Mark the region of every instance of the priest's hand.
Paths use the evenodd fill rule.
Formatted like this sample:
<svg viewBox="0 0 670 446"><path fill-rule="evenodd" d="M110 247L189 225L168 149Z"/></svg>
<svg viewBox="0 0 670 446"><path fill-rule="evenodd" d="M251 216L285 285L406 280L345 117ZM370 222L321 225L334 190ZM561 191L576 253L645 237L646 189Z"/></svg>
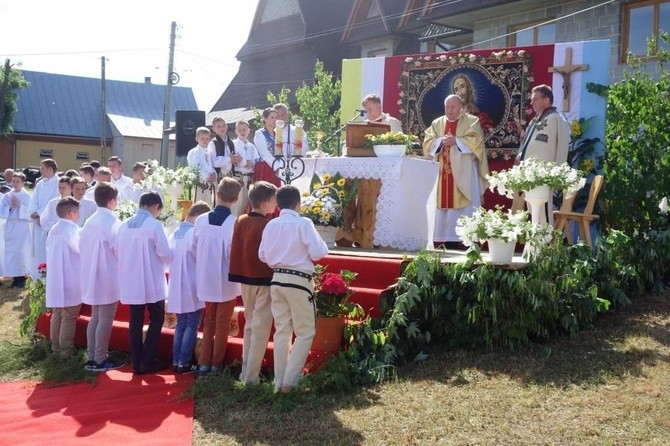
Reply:
<svg viewBox="0 0 670 446"><path fill-rule="evenodd" d="M443 143L442 141L443 148L448 148L456 144L456 140L455 136L450 133L447 133L442 139Z"/></svg>

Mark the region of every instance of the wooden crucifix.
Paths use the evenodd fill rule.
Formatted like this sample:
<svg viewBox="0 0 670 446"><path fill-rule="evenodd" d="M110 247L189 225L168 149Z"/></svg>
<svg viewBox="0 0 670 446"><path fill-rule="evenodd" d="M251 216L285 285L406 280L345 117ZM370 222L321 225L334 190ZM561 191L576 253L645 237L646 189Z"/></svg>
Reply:
<svg viewBox="0 0 670 446"><path fill-rule="evenodd" d="M567 113L570 109L570 84L571 74L578 71L585 71L589 69L589 65L584 64L576 65L572 65L572 48L568 47L565 50L565 56L564 65L562 66L549 67L547 72L553 73L557 73L561 75L563 79L563 111Z"/></svg>

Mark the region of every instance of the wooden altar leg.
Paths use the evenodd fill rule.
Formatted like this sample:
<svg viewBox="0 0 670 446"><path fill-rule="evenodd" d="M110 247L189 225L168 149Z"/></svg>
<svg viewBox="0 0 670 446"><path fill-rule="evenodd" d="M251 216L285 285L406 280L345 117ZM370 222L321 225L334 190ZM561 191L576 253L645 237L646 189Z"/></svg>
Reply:
<svg viewBox="0 0 670 446"><path fill-rule="evenodd" d="M358 184L357 205L357 217L356 226L353 231L353 240L360 246L365 249L372 249L374 244L374 230L376 222L376 205L381 189L381 180L371 179L360 179Z"/></svg>

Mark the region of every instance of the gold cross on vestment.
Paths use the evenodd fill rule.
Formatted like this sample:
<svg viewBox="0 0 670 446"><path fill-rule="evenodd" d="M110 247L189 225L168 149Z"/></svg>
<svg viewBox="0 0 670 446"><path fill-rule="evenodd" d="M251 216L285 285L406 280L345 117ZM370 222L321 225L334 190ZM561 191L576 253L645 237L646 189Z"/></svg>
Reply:
<svg viewBox="0 0 670 446"><path fill-rule="evenodd" d="M572 65L572 48L569 47L565 49L565 56L564 65L562 66L549 67L547 72L553 73L557 73L561 75L563 79L563 111L567 113L570 109L570 82L571 74L578 71L585 71L589 69L589 65L584 64L576 65Z"/></svg>

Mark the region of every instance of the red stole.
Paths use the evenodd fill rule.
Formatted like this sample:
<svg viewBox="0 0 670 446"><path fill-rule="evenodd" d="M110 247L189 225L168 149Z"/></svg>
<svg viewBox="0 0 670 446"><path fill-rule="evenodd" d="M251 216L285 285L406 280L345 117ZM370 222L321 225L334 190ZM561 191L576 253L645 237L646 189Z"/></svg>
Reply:
<svg viewBox="0 0 670 446"><path fill-rule="evenodd" d="M438 189L438 209L454 209L454 190L455 184L449 154L450 148L443 146L440 155L441 166L440 177L440 186ZM451 122L446 120L444 132L445 135L449 134L456 135L456 131L458 120Z"/></svg>

